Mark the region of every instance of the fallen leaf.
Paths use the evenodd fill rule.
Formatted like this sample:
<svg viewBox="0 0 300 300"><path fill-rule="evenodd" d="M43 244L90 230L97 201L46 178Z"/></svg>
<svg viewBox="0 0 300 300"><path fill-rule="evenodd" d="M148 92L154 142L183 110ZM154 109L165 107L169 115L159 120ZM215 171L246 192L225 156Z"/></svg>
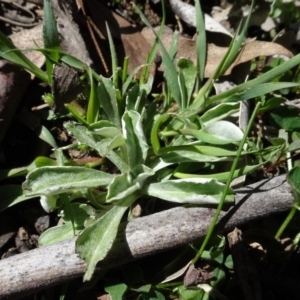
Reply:
<svg viewBox="0 0 300 300"><path fill-rule="evenodd" d="M289 57L293 56L292 52L291 52L282 46L278 44L270 42L258 41L252 41L245 44L236 60L233 63L226 71L224 75L230 75L234 67L245 62L251 61L252 59L260 56L264 56L283 55ZM211 77L214 73L217 67L227 52L228 48L224 47L220 47L213 44L207 44L207 61L205 69L205 77ZM187 58L191 60L196 64L196 44L194 40L179 36L178 41L178 49L176 57L183 57ZM141 32L150 45L154 43L155 39L154 33L148 28L144 28ZM162 41L165 47L169 50L173 36L173 34L163 33L162 37Z"/></svg>

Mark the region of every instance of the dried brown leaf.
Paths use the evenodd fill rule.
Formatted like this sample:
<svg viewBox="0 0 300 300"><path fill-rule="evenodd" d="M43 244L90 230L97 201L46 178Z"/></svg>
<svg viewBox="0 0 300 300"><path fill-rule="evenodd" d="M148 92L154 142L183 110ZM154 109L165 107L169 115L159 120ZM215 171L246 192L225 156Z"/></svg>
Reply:
<svg viewBox="0 0 300 300"><path fill-rule="evenodd" d="M252 60L252 59L260 56L264 56L283 55L289 57L293 56L292 52L291 52L282 46L278 44L271 42L256 41L252 41L245 44L239 55L232 65L229 67L225 73L225 75L231 74L233 68L238 65ZM205 71L205 77L211 77L227 52L228 48L224 47L220 47L213 44L207 44L207 61ZM178 48L177 57L183 57L187 58L191 60L196 64L196 44L194 40L189 39L180 36L178 40ZM152 31L148 28L144 28L142 33L146 40L151 44L155 42L155 36ZM172 35L165 32L162 36L162 41L165 47L169 49L172 39Z"/></svg>

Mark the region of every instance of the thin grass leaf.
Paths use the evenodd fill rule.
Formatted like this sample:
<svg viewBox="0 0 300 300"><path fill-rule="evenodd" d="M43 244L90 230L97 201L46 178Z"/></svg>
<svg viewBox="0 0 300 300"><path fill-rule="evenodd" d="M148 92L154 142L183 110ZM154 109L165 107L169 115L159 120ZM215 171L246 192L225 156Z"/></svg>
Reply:
<svg viewBox="0 0 300 300"><path fill-rule="evenodd" d="M240 93L244 91L252 88L256 88L260 85L265 83L269 83L275 78L287 72L287 71L300 64L300 53L292 58L280 65L263 74L256 78L245 83L239 85L229 90L214 96L210 97L207 101L206 105L208 106L218 101L221 101L226 99L237 93Z"/></svg>
<svg viewBox="0 0 300 300"><path fill-rule="evenodd" d="M205 100L209 92L210 91L215 80L224 74L224 73L233 62L235 60L241 49L242 44L245 38L246 32L250 20L251 12L249 14L243 26L242 26L241 22L239 25L228 49L224 57L218 66L214 74L199 91L193 103L188 109L197 113L202 109L203 105L207 106ZM250 11L252 12L254 4L253 0L251 4Z"/></svg>
<svg viewBox="0 0 300 300"><path fill-rule="evenodd" d="M21 67L30 72L43 81L47 83L49 83L49 78L47 74L45 73L28 59L21 51L17 49L9 39L0 31L0 57L17 65Z"/></svg>
<svg viewBox="0 0 300 300"><path fill-rule="evenodd" d="M164 67L166 80L167 80L169 90L172 92L172 95L174 99L178 104L181 108L182 105L181 100L181 95L177 77L177 71L174 64L172 59L168 53L168 52L164 46L159 36L150 24L139 8L135 5L134 6L135 10L137 11L141 18L141 19L145 24L148 27L152 30L158 40L162 53L162 59ZM165 10L164 3L162 0L163 14Z"/></svg>
<svg viewBox="0 0 300 300"><path fill-rule="evenodd" d="M59 58L60 43L59 42L59 36L57 28L56 21L51 4L49 0L44 0L44 8L43 13L44 11L43 33L44 47L53 51L50 52L50 60L46 55L46 67L47 71L50 81L52 81L53 65L52 61L58 62Z"/></svg>
<svg viewBox="0 0 300 300"><path fill-rule="evenodd" d="M140 83L141 85L145 83L148 77L150 69L150 67L154 60L157 52L158 47L159 43L157 38L149 51L146 62L146 67L144 68L140 78ZM161 23L160 28L158 34L159 38L161 37L165 24L166 16L165 12L164 7L163 8L163 11ZM136 8L135 3L133 3L133 7ZM164 5L164 3L162 1L162 6L165 6Z"/></svg>
<svg viewBox="0 0 300 300"><path fill-rule="evenodd" d="M100 102L98 98L97 89L97 87L94 81L92 70L89 68L87 72L88 72L89 79L90 83L90 93L87 110L87 123L90 124L91 124L97 121L98 119L100 107Z"/></svg>
<svg viewBox="0 0 300 300"><path fill-rule="evenodd" d="M206 53L207 49L206 36L205 26L204 15L201 8L200 1L201 0L196 0L195 2L196 16L196 22L197 36L196 40L197 62L197 71L199 75L200 82L203 82L206 62Z"/></svg>
<svg viewBox="0 0 300 300"><path fill-rule="evenodd" d="M113 41L109 27L107 21L106 23L106 27L108 38L110 50L112 67L113 81L115 88L118 88L118 69L117 71L118 64L117 57L114 44Z"/></svg>
<svg viewBox="0 0 300 300"><path fill-rule="evenodd" d="M213 178L219 181L224 182L229 178L230 172L226 172L210 174L206 175L207 174L193 174L183 173L175 171L173 174L174 177L182 179L187 178L204 178L208 179L209 178ZM251 166L246 166L235 170L232 176L233 176L232 179L234 179L247 174L254 171L263 166L263 164L266 162L259 164Z"/></svg>

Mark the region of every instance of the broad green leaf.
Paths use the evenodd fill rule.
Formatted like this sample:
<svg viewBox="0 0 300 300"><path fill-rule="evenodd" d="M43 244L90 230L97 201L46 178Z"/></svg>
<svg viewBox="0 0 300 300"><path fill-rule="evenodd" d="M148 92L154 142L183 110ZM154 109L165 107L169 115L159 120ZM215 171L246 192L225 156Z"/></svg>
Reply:
<svg viewBox="0 0 300 300"><path fill-rule="evenodd" d="M239 111L239 107L240 107L239 103L223 103L216 105L207 111L199 118L203 126L207 126L208 124L213 123L217 121L219 121Z"/></svg>
<svg viewBox="0 0 300 300"><path fill-rule="evenodd" d="M104 157L108 156L111 151L112 150L119 147L123 146L125 144L125 140L123 135L120 134L112 138L109 138L101 140L99 150L101 154L101 156L105 156Z"/></svg>
<svg viewBox="0 0 300 300"><path fill-rule="evenodd" d="M298 166L297 166L292 169L292 170L288 172L287 176L287 180L291 186L294 191L299 195L300 195L300 167Z"/></svg>
<svg viewBox="0 0 300 300"><path fill-rule="evenodd" d="M105 291L109 293L111 300L119 300L123 299L124 295L126 292L128 288L126 284L124 283L117 283L113 284L114 283L105 286Z"/></svg>
<svg viewBox="0 0 300 300"><path fill-rule="evenodd" d="M202 129L198 130L179 130L184 134L193 136L203 142L211 144L222 145L232 143L236 143L240 141L243 137L243 133L241 129L232 123L230 122L221 120L214 123L209 124Z"/></svg>
<svg viewBox="0 0 300 300"><path fill-rule="evenodd" d="M136 166L144 163L147 156L148 147L144 133L140 114L134 111L126 111L122 118L122 122L123 134L126 140L127 153L128 157L128 162L131 169L132 169Z"/></svg>
<svg viewBox="0 0 300 300"><path fill-rule="evenodd" d="M149 293L145 293L144 295L144 293L138 296L137 300L166 300L165 296L160 292L156 290L150 290L150 292Z"/></svg>
<svg viewBox="0 0 300 300"><path fill-rule="evenodd" d="M300 129L300 125L299 110L297 107L291 106L285 106L278 109L271 113L269 118L272 125L276 125L278 127L286 130L287 131L299 131Z"/></svg>
<svg viewBox="0 0 300 300"><path fill-rule="evenodd" d="M148 195L159 198L165 200L178 203L202 204L218 204L221 198L224 187L224 184L221 183L214 179L188 178L190 179L169 180L162 182L155 183L151 183L145 191ZM235 199L232 191L229 192L231 193L226 195L226 202L231 202Z"/></svg>
<svg viewBox="0 0 300 300"><path fill-rule="evenodd" d="M109 120L113 123L119 128L121 128L121 123L118 105L116 94L116 91L113 83L111 79L107 78L101 76L101 77L98 88L98 97L100 101L100 103L104 110Z"/></svg>
<svg viewBox="0 0 300 300"><path fill-rule="evenodd" d="M137 191L142 189L143 186L146 179L154 175L154 171L143 165L138 165L132 172L125 174L117 175L113 180L108 187L107 202L113 202L111 201L121 200Z"/></svg>
<svg viewBox="0 0 300 300"><path fill-rule="evenodd" d="M31 172L27 175L26 180L23 184L23 189L26 195L32 196L35 195L50 195L59 194L65 191L73 190L90 187L107 186L113 180L113 175L100 171L92 169L80 167L54 167L50 166L48 167L42 167L35 170Z"/></svg>
<svg viewBox="0 0 300 300"><path fill-rule="evenodd" d="M57 195L41 195L40 199L40 203L43 209L48 213L52 212L58 208L58 207L57 203L59 199L59 196Z"/></svg>
<svg viewBox="0 0 300 300"><path fill-rule="evenodd" d="M57 148L57 146L56 142L51 133L45 126L40 126L39 134L39 138L46 142L47 143L55 149Z"/></svg>
<svg viewBox="0 0 300 300"><path fill-rule="evenodd" d="M136 183L134 182L132 177L131 174L121 174L116 176L108 187L107 202L110 202L123 199L129 195L135 192L140 189L140 186Z"/></svg>
<svg viewBox="0 0 300 300"><path fill-rule="evenodd" d="M286 100L283 98L276 97L272 97L272 98L267 100L261 107L259 110L259 113L263 113L274 109L280 107L280 105L284 103Z"/></svg>
<svg viewBox="0 0 300 300"><path fill-rule="evenodd" d="M300 149L300 140L295 140L297 141L293 141L289 146L288 150L289 152L296 151Z"/></svg>
<svg viewBox="0 0 300 300"><path fill-rule="evenodd" d="M101 128L100 128L93 130L93 133L106 138L113 138L121 135L121 130L115 127L103 127Z"/></svg>
<svg viewBox="0 0 300 300"><path fill-rule="evenodd" d="M70 203L71 208L72 212L72 215L71 215L69 210L68 212L65 208L64 210L61 214L61 216L64 222L67 223L72 223L72 220L74 223L74 225L76 229L83 229L84 227L84 223L85 221L89 216L85 209L82 208L80 203Z"/></svg>
<svg viewBox="0 0 300 300"><path fill-rule="evenodd" d="M122 217L127 209L139 196L139 195L132 194L126 198L116 203L118 204L110 210L102 217L84 230L81 233L78 237L76 243L76 252L80 254L83 259L88 263L88 267L86 272L84 276L84 281L90 280L94 272L97 263L105 258L108 252L111 248L114 241L116 237L118 228Z"/></svg>
<svg viewBox="0 0 300 300"><path fill-rule="evenodd" d="M42 233L40 237L39 238L39 246L44 246L51 245L70 238L74 237L74 235L73 228L71 223L67 223L67 224L62 225L49 228L49 229ZM76 233L79 233L82 229L76 229Z"/></svg>
<svg viewBox="0 0 300 300"><path fill-rule="evenodd" d="M181 299L184 300L201 300L205 299L204 296L205 296L205 292L203 290L199 289L185 289L187 288L183 285L178 287L178 291Z"/></svg>
<svg viewBox="0 0 300 300"><path fill-rule="evenodd" d="M0 172L0 181L4 179L10 178L12 177L23 176L27 174L28 172L28 168L26 167L21 167L19 168L5 169L1 169Z"/></svg>
<svg viewBox="0 0 300 300"><path fill-rule="evenodd" d="M0 193L1 197L0 206L0 211L4 210L7 208L17 204L21 202L29 200L33 198L34 198L34 196L28 197L23 194L22 186L18 185L2 185L4 186L0 186Z"/></svg>

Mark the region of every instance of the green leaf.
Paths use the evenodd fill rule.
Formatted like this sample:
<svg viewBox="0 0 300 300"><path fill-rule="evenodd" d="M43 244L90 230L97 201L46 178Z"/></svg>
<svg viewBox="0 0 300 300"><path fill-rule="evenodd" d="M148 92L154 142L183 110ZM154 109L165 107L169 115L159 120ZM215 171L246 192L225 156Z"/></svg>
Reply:
<svg viewBox="0 0 300 300"><path fill-rule="evenodd" d="M44 0L43 5L44 3L44 8L43 13L44 11L43 33L44 47L49 50L52 50L47 53L46 58L46 65L47 71L49 78L50 84L52 80L53 68L53 61L58 63L59 57L60 44L59 41L59 36L56 24L56 20L49 0Z"/></svg>
<svg viewBox="0 0 300 300"><path fill-rule="evenodd" d="M76 252L80 254L83 259L88 263L88 267L86 272L84 276L84 281L90 280L94 272L97 263L105 258L108 252L111 248L114 241L116 237L118 228L122 217L129 206L140 196L132 194L128 197L120 201L110 210L102 217L84 230L80 234L76 241Z"/></svg>
<svg viewBox="0 0 300 300"><path fill-rule="evenodd" d="M44 18L43 31L44 47L50 50L59 51L60 46L58 30L57 29L55 16L53 12L51 4L49 0L44 0ZM57 60L59 56L58 57L58 52L56 53L52 51L52 56L54 60Z"/></svg>
<svg viewBox="0 0 300 300"><path fill-rule="evenodd" d="M254 88L252 88L246 89L238 93L233 93L229 96L227 97L225 101L228 102L240 101L245 100L251 99L260 96L265 95L271 92L278 90L285 89L283 88L296 87L300 85L300 84L296 83L284 82L272 82L268 83L264 83L259 85Z"/></svg>
<svg viewBox="0 0 300 300"><path fill-rule="evenodd" d="M152 290L148 293L146 294L142 294L136 299L139 300L164 300L166 299L164 295L158 291L156 290Z"/></svg>
<svg viewBox="0 0 300 300"><path fill-rule="evenodd" d="M159 43L161 49L162 55L162 62L164 67L165 77L168 84L168 87L172 94L175 100L181 108L182 101L181 99L181 95L178 83L177 76L177 71L171 57L164 46L159 36L150 24L139 8L134 3L134 8L139 14L142 20L146 25L148 27L152 30L156 37Z"/></svg>
<svg viewBox="0 0 300 300"><path fill-rule="evenodd" d="M106 29L109 43L111 58L112 67L113 81L114 86L117 88L118 84L118 76L117 71L118 64L116 52L112 36L107 22L106 23Z"/></svg>
<svg viewBox="0 0 300 300"><path fill-rule="evenodd" d="M224 188L224 184L221 183L214 179L188 178L190 179L169 180L162 182L155 183L151 183L147 188L145 192L149 195L155 197L165 200L178 203L205 204L218 204L221 198ZM231 189L230 194L227 194L225 202L226 201L231 203L234 199L233 191Z"/></svg>
<svg viewBox="0 0 300 300"><path fill-rule="evenodd" d="M121 200L130 195L140 190L143 186L146 179L154 175L154 171L143 165L139 165L131 172L127 174L123 174L116 176L108 187L107 202L115 201L117 200Z"/></svg>
<svg viewBox="0 0 300 300"><path fill-rule="evenodd" d="M132 169L136 166L144 163L147 156L148 146L144 135L142 123L140 114L134 111L126 111L122 119L123 134L126 139L126 145L128 158L128 162L131 169Z"/></svg>
<svg viewBox="0 0 300 300"><path fill-rule="evenodd" d="M196 69L192 61L189 60L185 58L180 58L178 61L179 82L180 86L182 101L182 108L186 108L189 106L191 98L194 88L196 76Z"/></svg>
<svg viewBox="0 0 300 300"><path fill-rule="evenodd" d="M123 297L126 292L128 288L126 284L124 283L117 283L113 284L107 285L105 287L105 291L108 292L111 298L111 300L119 300L123 299Z"/></svg>
<svg viewBox="0 0 300 300"><path fill-rule="evenodd" d="M20 50L16 49L16 48L10 40L0 31L0 57L17 65L32 73L37 77L43 81L47 83L50 83L49 78L47 74L45 73L28 59Z"/></svg>
<svg viewBox="0 0 300 300"><path fill-rule="evenodd" d="M39 241L38 241L40 246L44 246L51 245L70 238L74 237L74 233L72 224L71 222L66 224L49 228L49 229L42 233L43 234L39 237ZM79 233L82 229L76 229L76 233Z"/></svg>
<svg viewBox="0 0 300 300"><path fill-rule="evenodd" d="M113 123L119 128L121 128L121 123L118 105L116 94L116 91L113 83L111 79L107 78L101 76L98 88L98 97L100 100L101 105L103 108L109 120Z"/></svg>
<svg viewBox="0 0 300 300"><path fill-rule="evenodd" d="M201 115L200 119L201 123L203 126L207 126L208 124L213 123L217 121L219 121L239 111L240 104L238 103L223 103L216 105Z"/></svg>
<svg viewBox="0 0 300 300"><path fill-rule="evenodd" d="M57 148L57 146L56 142L51 133L44 125L40 126L39 134L39 138L41 139L47 143L55 149Z"/></svg>
<svg viewBox="0 0 300 300"><path fill-rule="evenodd" d="M0 202L0 211L7 209L7 208L17 204L21 202L29 200L33 198L34 198L34 196L28 197L23 194L22 186L18 185L2 185L4 186L0 186L1 201Z"/></svg>
<svg viewBox="0 0 300 300"><path fill-rule="evenodd" d="M300 195L300 167L298 166L297 166L288 172L287 176L287 180L292 187L293 190L299 195Z"/></svg>
<svg viewBox="0 0 300 300"><path fill-rule="evenodd" d="M287 131L296 131L300 130L300 125L299 110L297 107L291 106L285 106L271 113L269 119L270 117L270 122L272 125L276 125L278 127L286 130Z"/></svg>
<svg viewBox="0 0 300 300"><path fill-rule="evenodd" d="M222 145L232 143L236 143L240 141L243 137L243 133L241 129L232 123L230 122L221 120L214 123L209 124L202 129L198 130L193 130L185 129L179 131L184 134L191 135L203 142L211 144Z"/></svg>
<svg viewBox="0 0 300 300"><path fill-rule="evenodd" d="M107 202L109 202L123 199L129 195L137 191L140 187L135 183L133 181L130 174L121 174L116 176L108 187Z"/></svg>
<svg viewBox="0 0 300 300"><path fill-rule="evenodd" d="M259 85L267 83L266 87L271 88L273 92L277 86L280 90L282 87L281 83L271 83L270 81L286 72L296 66L300 64L300 53L282 64L275 68L263 74L256 78L244 83L237 86L229 90L219 94L211 97L207 100L206 105L208 106L218 101L225 100L229 97L233 96L238 93L243 93L248 90L252 89L256 89ZM260 89L261 92L266 92L265 91ZM289 85L293 83L285 83ZM245 99L245 95L243 98Z"/></svg>
<svg viewBox="0 0 300 300"><path fill-rule="evenodd" d="M100 171L92 169L80 167L54 167L51 166L47 167L42 167L31 172L27 175L26 180L23 184L23 190L25 191L25 195L33 196L34 195L52 195L61 193L66 191L79 189L83 188L101 186L107 186L113 179L113 175Z"/></svg>
<svg viewBox="0 0 300 300"><path fill-rule="evenodd" d="M113 151L108 151L108 148L109 144L113 141L109 140L103 141L97 142L97 141L93 135L93 131L88 130L87 126L80 125L70 122L69 123L65 123L64 126L67 130L69 133L73 134L76 139L81 143L87 145L93 149L95 149L100 155L101 156L106 156L111 162L115 164L122 173L125 173L129 171L129 167L119 155Z"/></svg>
<svg viewBox="0 0 300 300"><path fill-rule="evenodd" d="M294 141L289 145L288 152L290 152L295 151L300 149L300 140L296 140Z"/></svg>
<svg viewBox="0 0 300 300"><path fill-rule="evenodd" d="M89 68L87 72L88 72L89 79L90 85L90 92L87 110L87 123L90 124L91 124L97 121L98 119L99 112L100 106L100 102L98 98L97 89L94 80L92 72L93 71Z"/></svg>
<svg viewBox="0 0 300 300"><path fill-rule="evenodd" d="M203 81L204 77L205 68L206 62L207 48L206 35L205 26L204 15L201 8L200 1L196 1L195 3L196 17L196 22L197 36L196 41L197 61L197 71L199 75L201 83Z"/></svg>
<svg viewBox="0 0 300 300"><path fill-rule="evenodd" d="M85 220L89 217L89 214L86 212L87 211L80 206L83 204L79 203L70 203L71 211L64 209L63 213L61 215L62 218L65 223L70 223L74 222L74 225L76 229L83 229ZM73 221L72 219L73 217Z"/></svg>
<svg viewBox="0 0 300 300"><path fill-rule="evenodd" d="M212 174L192 174L182 173L175 171L173 174L174 177L179 178L205 178L210 179L208 178L213 178L219 181L225 181L227 180L230 173L229 171L227 172L218 173ZM263 163L255 165L246 166L235 170L233 174L233 179L241 176L247 174L256 170L264 164L266 162L263 162Z"/></svg>
<svg viewBox="0 0 300 300"><path fill-rule="evenodd" d="M106 120L101 120L101 121L94 123L89 126L89 129L93 131L94 134L108 138L113 138L117 136L122 134L121 130L117 128L114 124Z"/></svg>

